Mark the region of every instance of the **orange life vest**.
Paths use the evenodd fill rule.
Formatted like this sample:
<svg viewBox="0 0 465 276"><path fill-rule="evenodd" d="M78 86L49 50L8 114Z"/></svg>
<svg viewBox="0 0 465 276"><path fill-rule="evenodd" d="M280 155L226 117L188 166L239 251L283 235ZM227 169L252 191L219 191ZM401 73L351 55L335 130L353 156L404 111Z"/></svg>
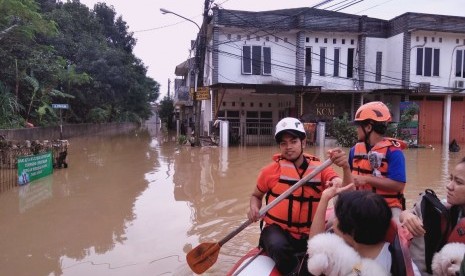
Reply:
<svg viewBox="0 0 465 276"><path fill-rule="evenodd" d="M309 229L317 207L321 197L321 193L324 189L321 182L321 173L319 173L295 191L288 197L280 202L266 213L264 220L268 225L273 224L277 224L282 228L286 230L294 237L298 239L307 238L309 233ZM280 175L279 180L274 187L272 187L266 196L266 203L271 202L287 190L305 176L309 174L320 164L319 159L313 156L305 154L304 155L308 163L307 169L300 175L294 163L282 158L280 154L276 154L272 159L280 164Z"/></svg>
<svg viewBox="0 0 465 276"><path fill-rule="evenodd" d="M360 142L355 145L352 166L352 174L357 175L375 175L378 177L386 177L388 170L388 162L387 164L386 153L390 147L404 149L406 146L405 142L396 139L386 138L374 145L369 154L367 152L365 142ZM396 207L405 210L405 200L403 192L394 192L372 187L368 182L367 184L357 187L357 189L364 190L370 190L384 197L390 207ZM381 159L378 168L373 168L370 162L370 154L376 154Z"/></svg>
<svg viewBox="0 0 465 276"><path fill-rule="evenodd" d="M464 243L465 245L465 218L461 218L457 223L451 232L448 238L447 243L455 242Z"/></svg>

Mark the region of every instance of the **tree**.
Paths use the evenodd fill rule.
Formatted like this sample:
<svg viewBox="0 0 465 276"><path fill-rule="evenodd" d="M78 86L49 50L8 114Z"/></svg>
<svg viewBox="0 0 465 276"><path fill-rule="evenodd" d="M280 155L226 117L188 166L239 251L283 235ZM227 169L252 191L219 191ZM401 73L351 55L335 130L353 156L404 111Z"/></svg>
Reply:
<svg viewBox="0 0 465 276"><path fill-rule="evenodd" d="M64 2L52 0L0 0L0 13L9 15L0 18L0 79L8 91L13 91L17 105L27 107L14 109L18 117L33 119L35 124L55 124L57 119L49 104L58 101L64 101L70 105L70 109L66 114L66 122L83 122L140 121L148 118L151 114L151 105L159 96L159 84L147 76L147 70L142 61L132 54L136 41L127 24L121 16L117 16L114 8L103 3L96 4L93 11L77 0Z"/></svg>
<svg viewBox="0 0 465 276"><path fill-rule="evenodd" d="M168 129L172 129L172 120L174 113L174 103L172 99L167 96L165 96L160 102L158 112L160 118L163 123L167 124L168 128Z"/></svg>

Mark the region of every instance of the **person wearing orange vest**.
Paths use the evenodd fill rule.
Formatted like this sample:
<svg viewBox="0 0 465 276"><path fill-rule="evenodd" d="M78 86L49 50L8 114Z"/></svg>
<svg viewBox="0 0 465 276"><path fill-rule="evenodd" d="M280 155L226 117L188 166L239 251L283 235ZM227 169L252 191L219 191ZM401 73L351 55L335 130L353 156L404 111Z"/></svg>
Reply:
<svg viewBox="0 0 465 276"><path fill-rule="evenodd" d="M417 265L423 275L432 275L431 263L435 253L441 250L444 245L448 243L455 242L465 243L465 156L459 162L450 174L449 181L446 186L447 194L446 200L439 200L433 190L427 190L421 194L418 200L411 209L403 211L400 216L400 221L405 228L409 230L413 237L410 244L410 250L412 258Z"/></svg>
<svg viewBox="0 0 465 276"><path fill-rule="evenodd" d="M266 213L263 219L265 225L260 236L260 245L271 258L275 261L277 270L284 275L299 275L299 259L296 255L302 255L306 252L309 229L323 190L330 184L340 186L349 184L352 180L347 157L344 151L338 148L329 150L328 154L334 164L343 168L343 179L329 166L295 191L288 197L280 202ZM287 117L279 121L276 127L275 139L279 146L280 153L273 156L273 162L261 169L257 180L257 184L250 199L250 208L248 214L249 220L256 221L260 219L259 214L264 196L267 204L271 202L304 177L312 172L321 163L318 158L304 153L304 149L306 145L306 133L302 123L296 118Z"/></svg>
<svg viewBox="0 0 465 276"><path fill-rule="evenodd" d="M402 210L405 209L405 199L403 193L406 183L405 159L402 149L406 148L406 143L400 140L384 137L388 124L391 120L391 115L387 106L383 102L376 101L364 104L356 111L354 122L357 127L357 133L358 143L349 151L349 162L356 188L360 190L370 190L384 197L392 211L393 219L397 221Z"/></svg>

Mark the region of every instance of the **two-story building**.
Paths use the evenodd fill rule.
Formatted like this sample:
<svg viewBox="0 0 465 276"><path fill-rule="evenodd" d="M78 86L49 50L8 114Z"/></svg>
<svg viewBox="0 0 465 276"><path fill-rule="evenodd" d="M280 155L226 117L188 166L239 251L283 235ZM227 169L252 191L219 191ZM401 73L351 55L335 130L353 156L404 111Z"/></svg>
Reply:
<svg viewBox="0 0 465 276"><path fill-rule="evenodd" d="M465 17L407 13L390 20L385 20L310 8L303 8L256 12L229 10L215 8L208 24L207 44L204 65L204 84L210 87L211 98L202 102L202 130L205 135L211 130L211 121L221 119L230 121L230 131L233 136L240 137L242 144L273 144L273 127L279 119L286 116L295 116L306 122L331 122L333 117L342 116L346 111L351 117L362 103L374 100L380 100L390 105L394 121L399 121L401 108L407 102L416 102L420 108L418 134L420 144L448 143L453 139L465 144L465 102L464 98L465 64Z"/></svg>

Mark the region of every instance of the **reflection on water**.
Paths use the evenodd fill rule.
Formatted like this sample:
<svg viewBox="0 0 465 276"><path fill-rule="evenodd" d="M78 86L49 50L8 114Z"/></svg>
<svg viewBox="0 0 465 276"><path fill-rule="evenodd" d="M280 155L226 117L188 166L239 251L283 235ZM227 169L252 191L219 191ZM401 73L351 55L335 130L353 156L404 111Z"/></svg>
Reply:
<svg viewBox="0 0 465 276"><path fill-rule="evenodd" d="M202 242L217 242L241 225L246 219L250 195L260 168L271 161L271 155L277 152L277 147L264 147L198 148L178 146L172 136L162 135L155 124L149 124L148 128L122 135L78 138L70 140L69 168L55 171L53 175L24 186L0 194L0 245L2 249L0 263L2 274L11 275L193 275L185 260L185 254ZM432 188L443 197L449 169L460 160L461 153L448 153L446 148L437 147L433 149L410 149L405 151L407 163L408 181L406 192L408 207L412 204L418 194L426 188ZM257 223L248 227L221 247L218 262L205 274L210 275L224 275L242 255L258 243L259 227ZM327 148L309 147L307 152L324 159Z"/></svg>

